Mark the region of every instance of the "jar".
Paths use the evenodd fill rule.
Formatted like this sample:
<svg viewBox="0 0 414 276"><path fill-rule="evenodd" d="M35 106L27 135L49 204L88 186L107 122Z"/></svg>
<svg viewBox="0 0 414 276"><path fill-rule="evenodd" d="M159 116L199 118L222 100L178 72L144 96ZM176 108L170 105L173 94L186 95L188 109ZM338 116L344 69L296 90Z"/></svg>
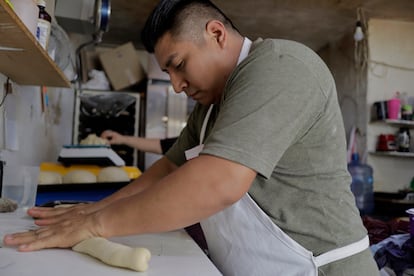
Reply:
<svg viewBox="0 0 414 276"><path fill-rule="evenodd" d="M410 150L410 133L408 128L404 127L402 128L400 128L400 129L397 136L397 141L398 151L401 152L409 152Z"/></svg>

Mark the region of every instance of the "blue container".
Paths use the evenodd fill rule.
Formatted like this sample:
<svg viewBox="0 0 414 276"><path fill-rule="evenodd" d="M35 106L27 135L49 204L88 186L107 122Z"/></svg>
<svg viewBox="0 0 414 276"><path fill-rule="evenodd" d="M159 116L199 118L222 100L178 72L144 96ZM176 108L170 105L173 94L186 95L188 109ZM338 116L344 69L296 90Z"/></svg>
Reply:
<svg viewBox="0 0 414 276"><path fill-rule="evenodd" d="M372 167L366 164L360 163L359 156L357 153L353 153L351 162L348 165L348 170L352 176L352 180L351 189L355 197L356 203L361 215L368 215L373 213L374 209L374 203L373 180L373 171Z"/></svg>

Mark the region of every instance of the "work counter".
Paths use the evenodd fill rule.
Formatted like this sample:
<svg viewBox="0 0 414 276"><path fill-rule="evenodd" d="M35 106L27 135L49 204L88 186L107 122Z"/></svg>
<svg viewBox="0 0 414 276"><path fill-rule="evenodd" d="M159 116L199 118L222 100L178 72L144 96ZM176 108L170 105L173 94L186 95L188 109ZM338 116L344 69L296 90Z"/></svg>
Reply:
<svg viewBox="0 0 414 276"><path fill-rule="evenodd" d="M149 269L145 272L137 272L121 268L111 267L87 255L75 252L69 249L46 249L34 252L19 253L15 248L4 247L2 243L4 234L24 231L35 228L33 220L25 214L24 210L18 210L13 213L0 213L0 275L15 276L49 275L70 276L76 275L101 276L121 276L125 275L160 276L192 276L196 275L203 276L216 276L221 274L204 253L184 230L170 232L157 234L150 234L112 238L111 241L121 243L133 247L144 247L150 250L152 255L149 265Z"/></svg>

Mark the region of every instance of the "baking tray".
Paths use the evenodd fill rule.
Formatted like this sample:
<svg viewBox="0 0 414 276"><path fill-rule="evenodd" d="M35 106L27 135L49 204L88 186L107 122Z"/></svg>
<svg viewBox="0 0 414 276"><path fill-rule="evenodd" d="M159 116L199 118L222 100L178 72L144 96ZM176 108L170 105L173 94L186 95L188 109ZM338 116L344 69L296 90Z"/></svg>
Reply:
<svg viewBox="0 0 414 276"><path fill-rule="evenodd" d="M131 182L99 182L97 183L87 183L65 184L56 184L38 185L37 189L36 204L38 207L48 202L59 201L74 201L91 202L98 201L110 195L125 186Z"/></svg>

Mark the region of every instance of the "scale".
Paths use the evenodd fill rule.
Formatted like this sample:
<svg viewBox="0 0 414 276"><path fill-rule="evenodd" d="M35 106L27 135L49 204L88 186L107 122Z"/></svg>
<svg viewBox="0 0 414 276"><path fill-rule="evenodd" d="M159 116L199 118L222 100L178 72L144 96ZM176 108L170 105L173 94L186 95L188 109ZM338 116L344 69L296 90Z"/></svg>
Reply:
<svg viewBox="0 0 414 276"><path fill-rule="evenodd" d="M104 145L64 145L61 150L59 154L58 161L66 166L74 164L86 164L101 166L125 166L125 161L114 151L108 146Z"/></svg>

